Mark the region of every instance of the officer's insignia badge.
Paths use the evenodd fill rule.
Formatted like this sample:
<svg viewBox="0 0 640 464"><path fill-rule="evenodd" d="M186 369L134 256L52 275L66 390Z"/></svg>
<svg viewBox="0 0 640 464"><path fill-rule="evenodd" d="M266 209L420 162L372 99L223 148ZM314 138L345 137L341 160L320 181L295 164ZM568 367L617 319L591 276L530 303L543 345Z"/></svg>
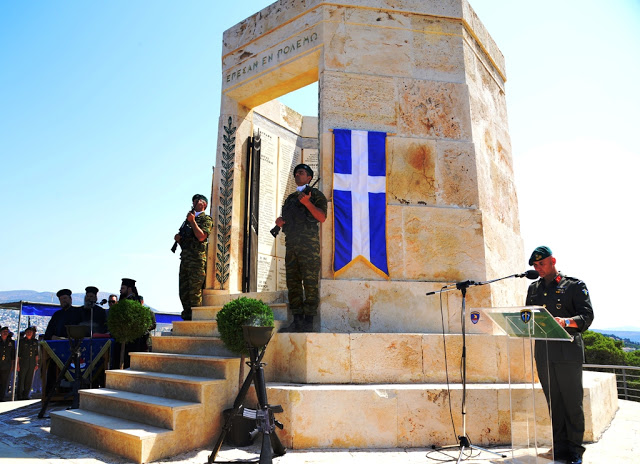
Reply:
<svg viewBox="0 0 640 464"><path fill-rule="evenodd" d="M480 313L477 311L472 311L470 315L470 318L473 324L477 324L479 322L480 318Z"/></svg>
<svg viewBox="0 0 640 464"><path fill-rule="evenodd" d="M587 289L585 288L581 291L586 295L584 296L588 296L588 294L589 294Z"/></svg>
<svg viewBox="0 0 640 464"><path fill-rule="evenodd" d="M561 303L557 303L556 305L556 309L560 310L562 308L562 304Z"/></svg>
<svg viewBox="0 0 640 464"><path fill-rule="evenodd" d="M522 321L526 324L527 323L531 320L532 315L532 311L529 309L525 309L527 308L520 310L520 317Z"/></svg>

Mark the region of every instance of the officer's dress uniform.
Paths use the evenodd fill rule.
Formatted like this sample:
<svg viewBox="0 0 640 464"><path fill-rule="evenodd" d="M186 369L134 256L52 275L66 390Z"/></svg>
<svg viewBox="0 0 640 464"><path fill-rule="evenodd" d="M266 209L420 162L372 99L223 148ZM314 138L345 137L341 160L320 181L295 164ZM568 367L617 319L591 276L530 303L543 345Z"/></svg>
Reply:
<svg viewBox="0 0 640 464"><path fill-rule="evenodd" d="M295 191L286 198L282 210L282 217L285 222L282 229L285 234L286 253L285 258L286 280L288 292L289 305L293 315L316 316L319 302L320 243L318 221L298 198L300 192ZM327 200L323 193L312 187L310 202L327 215Z"/></svg>
<svg viewBox="0 0 640 464"><path fill-rule="evenodd" d="M15 358L15 343L9 336L4 341L0 339L0 401L3 401L7 390L11 375L11 370L13 366Z"/></svg>
<svg viewBox="0 0 640 464"><path fill-rule="evenodd" d="M548 285L542 278L530 284L527 295L526 304L546 307L552 316L574 320L578 328L566 327L567 332L574 337L573 342L559 341L537 341L535 345L535 356L538 373L552 416L554 447L555 455L573 454L582 455L584 451L582 444L585 426L583 404L582 366L584 358L582 332L588 329L593 320L593 311L588 291L585 283L577 279L559 274Z"/></svg>
<svg viewBox="0 0 640 464"><path fill-rule="evenodd" d="M28 339L25 337L20 340L18 357L20 370L18 374L18 387L16 393L17 399L24 400L28 399L31 389L35 368L37 363L38 351L38 340L34 338Z"/></svg>
<svg viewBox="0 0 640 464"><path fill-rule="evenodd" d="M181 260L179 272L179 294L183 309L182 316L186 319L190 320L192 315L192 307L200 306L202 301L202 289L204 285L206 273L206 258L207 240L200 242L195 236L190 227L188 233L183 236L180 241L181 251L180 256ZM202 212L196 214L195 222L198 226L205 234L208 238L213 224L211 217Z"/></svg>

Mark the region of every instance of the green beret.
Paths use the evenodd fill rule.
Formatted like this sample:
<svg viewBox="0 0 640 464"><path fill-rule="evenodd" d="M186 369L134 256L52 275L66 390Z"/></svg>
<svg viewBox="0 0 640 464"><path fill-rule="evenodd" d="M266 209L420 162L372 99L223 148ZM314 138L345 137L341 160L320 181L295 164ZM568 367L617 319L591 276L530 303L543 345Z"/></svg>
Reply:
<svg viewBox="0 0 640 464"><path fill-rule="evenodd" d="M201 194L196 194L192 197L192 201L204 200L207 205L208 205L208 201L207 197Z"/></svg>
<svg viewBox="0 0 640 464"><path fill-rule="evenodd" d="M550 248L546 246L538 246L533 252L529 260L529 265L533 265L534 262L539 261L546 258L550 256L552 256L552 252Z"/></svg>
<svg viewBox="0 0 640 464"><path fill-rule="evenodd" d="M296 166L293 171L293 175L295 176L295 173L300 169L304 169L307 173L309 176L313 177L314 174L313 171L308 165L304 164L300 164Z"/></svg>
<svg viewBox="0 0 640 464"><path fill-rule="evenodd" d="M72 291L68 289L60 289L56 294L56 295L58 298L63 295L71 296L72 295Z"/></svg>

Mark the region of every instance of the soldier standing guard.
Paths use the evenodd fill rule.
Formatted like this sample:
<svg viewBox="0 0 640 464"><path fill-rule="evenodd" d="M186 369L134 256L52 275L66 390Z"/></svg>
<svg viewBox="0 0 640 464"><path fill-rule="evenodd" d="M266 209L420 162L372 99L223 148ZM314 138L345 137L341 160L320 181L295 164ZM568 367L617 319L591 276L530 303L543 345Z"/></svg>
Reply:
<svg viewBox="0 0 640 464"><path fill-rule="evenodd" d="M320 244L318 223L322 223L326 220L327 208L327 199L318 189L307 187L313 176L313 171L307 164L299 164L294 169L293 174L298 189L288 196L283 204L282 215L276 219L276 225L282 228L285 234L286 252L285 257L286 279L288 291L289 305L294 318L292 324L279 332L313 332L313 320L316 315L319 301Z"/></svg>
<svg viewBox="0 0 640 464"><path fill-rule="evenodd" d="M204 211L209 203L205 195L197 194L192 197L193 209L187 213L185 224L174 238L177 243L181 246L179 278L179 294L183 309L181 316L183 320L192 320L192 307L200 306L202 302L202 289L205 284L207 240L212 227L212 219Z"/></svg>
<svg viewBox="0 0 640 464"><path fill-rule="evenodd" d="M16 396L18 400L25 400L29 399L34 373L38 366L39 357L38 354L38 341L35 337L35 327L28 327L25 331L25 336L20 342L18 356L18 387L16 391Z"/></svg>

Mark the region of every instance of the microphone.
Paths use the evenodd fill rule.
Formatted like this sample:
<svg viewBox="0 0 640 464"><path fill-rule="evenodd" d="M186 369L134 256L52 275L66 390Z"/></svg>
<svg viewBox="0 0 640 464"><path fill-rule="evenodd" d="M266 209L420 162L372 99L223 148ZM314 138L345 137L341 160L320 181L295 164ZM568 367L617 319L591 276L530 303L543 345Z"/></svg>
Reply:
<svg viewBox="0 0 640 464"><path fill-rule="evenodd" d="M516 274L515 277L521 278L525 277L532 280L536 279L540 276L539 275L538 271L534 270L528 270L525 272L520 274Z"/></svg>
<svg viewBox="0 0 640 464"><path fill-rule="evenodd" d="M105 305L104 304L108 302L106 301L108 300L104 299L102 300L97 304L101 305Z"/></svg>

